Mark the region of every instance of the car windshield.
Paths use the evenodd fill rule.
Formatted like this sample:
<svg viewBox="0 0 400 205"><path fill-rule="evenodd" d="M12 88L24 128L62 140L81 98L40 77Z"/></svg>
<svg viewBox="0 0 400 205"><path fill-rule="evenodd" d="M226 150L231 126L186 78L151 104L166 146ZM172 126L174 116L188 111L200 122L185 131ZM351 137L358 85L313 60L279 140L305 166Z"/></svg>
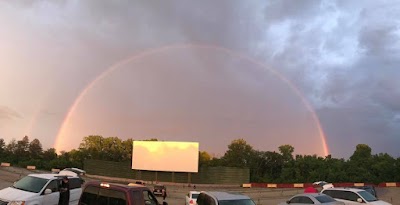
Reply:
<svg viewBox="0 0 400 205"><path fill-rule="evenodd" d="M18 189L25 191L37 193L39 193L47 182L50 180L46 179L31 176L27 176L23 178L15 183L12 187Z"/></svg>
<svg viewBox="0 0 400 205"><path fill-rule="evenodd" d="M154 189L160 190L164 188L163 186L155 186Z"/></svg>
<svg viewBox="0 0 400 205"><path fill-rule="evenodd" d="M366 191L361 191L357 193L362 196L367 202L377 201L378 199L374 196L368 192Z"/></svg>
<svg viewBox="0 0 400 205"><path fill-rule="evenodd" d="M221 200L219 201L219 205L255 205L255 203L250 199L242 199L240 200Z"/></svg>
<svg viewBox="0 0 400 205"><path fill-rule="evenodd" d="M332 197L325 195L321 195L323 196L317 196L315 197L319 202L324 203L334 202L335 201Z"/></svg>
<svg viewBox="0 0 400 205"><path fill-rule="evenodd" d="M192 198L191 196L192 199L197 199L199 195L200 194L192 194Z"/></svg>

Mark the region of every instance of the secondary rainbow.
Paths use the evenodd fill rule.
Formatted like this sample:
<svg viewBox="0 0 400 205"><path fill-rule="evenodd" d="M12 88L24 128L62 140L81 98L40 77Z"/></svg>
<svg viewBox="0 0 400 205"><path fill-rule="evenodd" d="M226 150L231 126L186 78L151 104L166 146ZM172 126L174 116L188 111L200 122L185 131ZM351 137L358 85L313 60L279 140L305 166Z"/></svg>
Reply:
<svg viewBox="0 0 400 205"><path fill-rule="evenodd" d="M253 58L250 57L223 47L213 45L201 44L180 44L176 45L172 45L151 49L146 50L134 55L133 55L118 62L107 69L99 75L93 80L83 89L75 100L70 107L61 125L56 138L54 146L57 151L61 151L60 149L62 144L67 142L63 135L72 115L79 104L89 91L100 81L109 75L116 70L127 64L146 57L150 57L152 55L176 49L194 48L201 49L210 49L218 51L224 52L236 58L250 62L262 68L266 69L277 77L290 87L293 92L299 97L306 108L312 115L312 117L316 124L323 148L325 156L329 154L329 149L326 141L326 137L323 131L321 124L317 115L315 111L308 101L297 87L293 85L293 83L284 76L277 71L269 67Z"/></svg>

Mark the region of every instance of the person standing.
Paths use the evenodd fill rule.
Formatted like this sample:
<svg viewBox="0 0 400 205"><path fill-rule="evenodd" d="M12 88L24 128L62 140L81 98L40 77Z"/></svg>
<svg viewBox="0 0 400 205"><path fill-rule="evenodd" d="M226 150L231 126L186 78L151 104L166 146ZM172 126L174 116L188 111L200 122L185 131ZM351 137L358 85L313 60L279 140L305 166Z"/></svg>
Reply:
<svg viewBox="0 0 400 205"><path fill-rule="evenodd" d="M63 177L60 189L60 194L59 201L58 205L69 205L70 191L69 184L69 180L67 176L66 176L64 177Z"/></svg>
<svg viewBox="0 0 400 205"><path fill-rule="evenodd" d="M166 197L167 197L167 193L165 187L164 189L163 187L162 192L163 201L165 201Z"/></svg>

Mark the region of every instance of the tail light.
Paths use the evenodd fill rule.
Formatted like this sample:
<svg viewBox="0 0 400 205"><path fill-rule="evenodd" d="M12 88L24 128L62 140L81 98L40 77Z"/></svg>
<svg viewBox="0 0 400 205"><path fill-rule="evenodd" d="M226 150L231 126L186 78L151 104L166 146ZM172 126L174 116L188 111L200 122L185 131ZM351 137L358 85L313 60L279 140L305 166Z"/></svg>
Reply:
<svg viewBox="0 0 400 205"><path fill-rule="evenodd" d="M193 200L189 200L191 201L188 203L193 204Z"/></svg>

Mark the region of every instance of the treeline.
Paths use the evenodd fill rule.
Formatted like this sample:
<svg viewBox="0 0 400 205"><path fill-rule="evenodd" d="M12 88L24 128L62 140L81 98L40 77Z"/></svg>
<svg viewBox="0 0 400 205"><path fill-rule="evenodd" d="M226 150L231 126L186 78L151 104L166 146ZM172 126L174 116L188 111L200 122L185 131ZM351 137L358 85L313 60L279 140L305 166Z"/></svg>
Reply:
<svg viewBox="0 0 400 205"><path fill-rule="evenodd" d="M238 139L233 141L228 145L228 149L223 156L219 158L213 157L208 153L204 151L199 152L199 166L217 166L248 167L251 173L250 177L252 182L288 183L305 182L312 182L322 180L332 182L359 182L374 183L400 181L400 158L394 158L386 153L372 154L372 150L368 145L362 144L357 145L353 154L348 160L333 158L330 155L322 157L315 155L293 155L294 151L294 147L290 145L283 145L279 147L279 152L256 150L243 139ZM122 140L117 137L87 136L82 141L79 147L68 152L62 152L58 155L53 147L44 151L39 140L35 139L30 141L26 135L23 139L18 141L13 140L7 144L0 138L0 161L5 162L9 162L16 166L26 167L28 165L35 165L39 169L44 169L72 167L83 168L83 163L85 159L94 159L120 162L125 161L131 161L132 145L133 139ZM157 141L157 139L149 139L149 141Z"/></svg>

